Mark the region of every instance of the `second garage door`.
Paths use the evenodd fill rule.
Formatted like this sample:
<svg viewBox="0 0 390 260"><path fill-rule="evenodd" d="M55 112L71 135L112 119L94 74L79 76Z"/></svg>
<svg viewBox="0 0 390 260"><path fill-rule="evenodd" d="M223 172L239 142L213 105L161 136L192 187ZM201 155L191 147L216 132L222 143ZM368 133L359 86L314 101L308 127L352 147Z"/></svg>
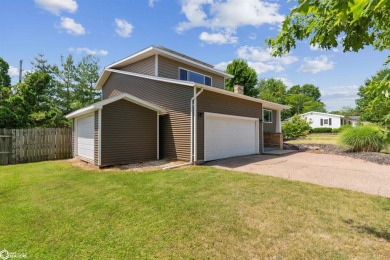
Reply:
<svg viewBox="0 0 390 260"><path fill-rule="evenodd" d="M204 149L205 161L207 161L243 155L258 154L259 152L259 120L256 118L241 117L210 113L205 113L205 123L204 127L205 143Z"/></svg>
<svg viewBox="0 0 390 260"><path fill-rule="evenodd" d="M77 119L77 155L87 159L92 160L94 159L94 116L92 113L91 115Z"/></svg>

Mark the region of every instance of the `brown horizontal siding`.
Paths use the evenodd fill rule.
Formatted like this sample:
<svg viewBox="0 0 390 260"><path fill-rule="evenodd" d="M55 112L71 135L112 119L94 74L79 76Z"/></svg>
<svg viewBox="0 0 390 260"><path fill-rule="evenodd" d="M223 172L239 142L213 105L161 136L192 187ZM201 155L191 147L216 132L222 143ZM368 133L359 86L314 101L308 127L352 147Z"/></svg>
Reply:
<svg viewBox="0 0 390 260"><path fill-rule="evenodd" d="M193 88L186 86L162 82L131 76L112 73L106 82L103 88L103 99L123 93L127 93L156 104L167 109L169 115L160 116L160 158L176 158L182 160L190 160L190 101L193 96Z"/></svg>
<svg viewBox="0 0 390 260"><path fill-rule="evenodd" d="M173 60L166 58L162 56L158 56L158 76L168 78L177 79L179 78L178 73L179 67L186 69L206 75L212 77L212 86L217 88L224 89L224 77L220 76L198 68Z"/></svg>
<svg viewBox="0 0 390 260"><path fill-rule="evenodd" d="M155 74L155 56L150 56L152 57L147 58L131 64L120 69L121 70L137 73L142 74L154 76Z"/></svg>
<svg viewBox="0 0 390 260"><path fill-rule="evenodd" d="M101 144L102 146L101 165L108 165L123 164L153 160L157 159L157 112L124 100L120 100L107 105L102 109Z"/></svg>
<svg viewBox="0 0 390 260"><path fill-rule="evenodd" d="M209 112L216 113L239 116L257 118L262 119L262 104L255 102L236 98L217 93L212 92L208 91L204 91L197 97L197 110L198 114L197 121L197 159L200 161L204 160L204 116L199 118L199 113L204 112L202 113ZM262 125L263 124L259 123L259 141L260 153L262 149L262 132Z"/></svg>

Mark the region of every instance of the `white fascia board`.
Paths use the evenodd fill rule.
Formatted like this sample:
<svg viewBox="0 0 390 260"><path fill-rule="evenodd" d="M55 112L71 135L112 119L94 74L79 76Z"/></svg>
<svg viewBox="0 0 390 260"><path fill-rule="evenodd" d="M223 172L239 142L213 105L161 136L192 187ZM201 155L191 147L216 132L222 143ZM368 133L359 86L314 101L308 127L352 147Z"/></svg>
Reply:
<svg viewBox="0 0 390 260"><path fill-rule="evenodd" d="M149 47L136 53L114 63L106 67L108 69L109 69L118 65L120 65L125 62L134 58L138 56L146 53L152 51L154 47L152 46Z"/></svg>
<svg viewBox="0 0 390 260"><path fill-rule="evenodd" d="M157 112L162 115L162 114L166 114L169 112L163 108L154 104L139 98L126 93L125 93L115 96L109 98L98 102L84 108L82 108L71 113L65 116L68 120L69 119L81 116L101 109L106 105L119 100L123 99L136 104Z"/></svg>
<svg viewBox="0 0 390 260"><path fill-rule="evenodd" d="M161 77L159 77L147 75L136 73L126 71L111 69L105 69L108 71L121 74L138 77L143 78L150 79L163 82L176 84L190 86L192 87L195 86L195 83L190 81L179 80Z"/></svg>

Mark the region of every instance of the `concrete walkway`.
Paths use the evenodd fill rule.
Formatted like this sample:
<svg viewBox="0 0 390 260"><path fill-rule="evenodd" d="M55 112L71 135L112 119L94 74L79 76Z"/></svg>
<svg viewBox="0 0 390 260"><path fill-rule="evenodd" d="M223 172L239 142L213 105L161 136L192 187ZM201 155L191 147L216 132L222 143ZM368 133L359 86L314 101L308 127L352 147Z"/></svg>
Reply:
<svg viewBox="0 0 390 260"><path fill-rule="evenodd" d="M316 184L328 187L336 187L386 197L390 197L390 166L380 165L362 160L338 155L324 154L319 154L308 152L300 152L284 156L260 155L245 156L219 160L206 163L206 165L238 171L256 173Z"/></svg>

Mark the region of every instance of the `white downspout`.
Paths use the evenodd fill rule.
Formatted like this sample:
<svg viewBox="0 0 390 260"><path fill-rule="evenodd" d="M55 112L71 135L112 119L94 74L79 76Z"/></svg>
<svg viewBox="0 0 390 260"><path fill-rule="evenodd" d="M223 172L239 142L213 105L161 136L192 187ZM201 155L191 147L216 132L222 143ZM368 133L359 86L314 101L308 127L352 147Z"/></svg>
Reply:
<svg viewBox="0 0 390 260"><path fill-rule="evenodd" d="M195 162L197 156L195 152L197 151L195 144L197 143L193 142L196 140L193 138L197 136L196 123L196 111L194 114L194 105L196 109L197 104L196 99L203 91L203 88L201 88L201 91L197 92L197 88L198 87L194 86L194 96L192 97L190 102L191 112L190 111L191 120L190 149L190 162L178 165L164 167L163 170L167 169L171 169L183 166L192 165L194 162L194 156L195 158Z"/></svg>

